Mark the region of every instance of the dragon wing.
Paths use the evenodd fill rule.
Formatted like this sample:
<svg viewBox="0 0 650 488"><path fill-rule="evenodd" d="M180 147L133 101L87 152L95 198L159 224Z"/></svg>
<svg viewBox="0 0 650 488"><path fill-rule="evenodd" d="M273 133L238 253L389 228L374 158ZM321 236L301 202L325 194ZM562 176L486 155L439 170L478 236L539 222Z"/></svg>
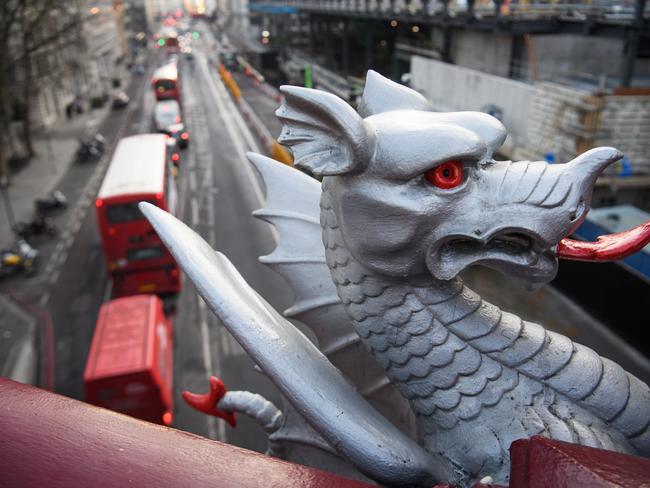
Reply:
<svg viewBox="0 0 650 488"><path fill-rule="evenodd" d="M389 422L360 396L344 377L300 331L278 313L250 287L227 258L214 250L202 238L183 223L168 213L146 202L141 202L140 208L209 306L220 318L226 327L251 357L274 382L279 389L311 426L362 472L382 483L407 486L431 484L435 481L454 479L454 475L443 461L430 455Z"/></svg>
<svg viewBox="0 0 650 488"><path fill-rule="evenodd" d="M288 281L294 292L294 304L284 312L285 316L300 321L310 328L316 337L320 351L346 376L363 396L388 419L409 435L414 436L414 418L407 401L399 393L363 344L354 330L338 295L326 262L320 222L320 208L321 186L319 182L303 173L267 157L254 153L246 154L262 177L266 187L265 208L254 211L253 215L274 225L278 233L278 244L271 254L261 257L260 261L275 270Z"/></svg>

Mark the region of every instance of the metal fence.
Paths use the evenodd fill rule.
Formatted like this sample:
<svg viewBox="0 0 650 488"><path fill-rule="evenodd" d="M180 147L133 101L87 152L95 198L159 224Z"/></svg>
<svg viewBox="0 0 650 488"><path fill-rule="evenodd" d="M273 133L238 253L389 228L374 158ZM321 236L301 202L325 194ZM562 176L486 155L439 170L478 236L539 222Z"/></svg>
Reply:
<svg viewBox="0 0 650 488"><path fill-rule="evenodd" d="M446 1L436 0L270 0L261 2L250 2L251 10L278 12L291 12L301 10L346 12L364 14L429 16L444 15L454 16L472 13L477 17L492 16L506 16L525 19L536 19L566 17L579 20L589 18L595 18L626 21L634 20L635 1L618 1L596 0L572 1L554 0L539 1L517 0L450 0ZM650 2L644 9L644 17L650 17Z"/></svg>

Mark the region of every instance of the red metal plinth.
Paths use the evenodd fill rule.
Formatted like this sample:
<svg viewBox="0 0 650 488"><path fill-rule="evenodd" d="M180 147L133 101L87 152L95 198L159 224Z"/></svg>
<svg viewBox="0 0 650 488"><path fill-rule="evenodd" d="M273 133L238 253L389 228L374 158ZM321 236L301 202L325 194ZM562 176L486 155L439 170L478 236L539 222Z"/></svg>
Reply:
<svg viewBox="0 0 650 488"><path fill-rule="evenodd" d="M130 486L137 487L248 488L252 487L371 488L368 484L347 479L315 469L285 462L263 455L173 429L145 422L0 377L0 485L15 488L46 486L50 488L91 487L97 488Z"/></svg>
<svg viewBox="0 0 650 488"><path fill-rule="evenodd" d="M613 488L650 486L650 459L644 458L552 440L539 436L535 436L530 439L514 441L510 449L511 463L510 488Z"/></svg>

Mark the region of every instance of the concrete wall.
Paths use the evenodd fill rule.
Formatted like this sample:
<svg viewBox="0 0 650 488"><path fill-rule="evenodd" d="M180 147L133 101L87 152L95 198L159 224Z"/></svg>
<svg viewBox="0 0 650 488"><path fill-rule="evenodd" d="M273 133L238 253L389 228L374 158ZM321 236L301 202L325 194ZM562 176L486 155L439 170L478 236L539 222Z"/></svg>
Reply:
<svg viewBox="0 0 650 488"><path fill-rule="evenodd" d="M509 136L504 148L507 154L524 143L528 129L528 112L521 108L531 106L531 99L535 93L535 89L532 85L442 62L414 55L411 60L412 86L423 94L432 104L434 110L443 111L475 110L485 111L490 104L499 107L502 115L501 119L508 130Z"/></svg>
<svg viewBox="0 0 650 488"><path fill-rule="evenodd" d="M452 62L457 65L505 77L509 76L512 45L512 36L508 35L470 31L456 31L452 33L450 54Z"/></svg>
<svg viewBox="0 0 650 488"><path fill-rule="evenodd" d="M528 53L525 48L522 56L519 73L524 78L530 78L531 54L536 61L541 80L573 79L598 80L601 75L610 79L610 84L615 87L619 82L624 62L624 40L611 38L581 36L569 34L560 34L556 35L532 35L532 53ZM650 77L650 60L644 59L638 59L636 63L635 76L642 77Z"/></svg>
<svg viewBox="0 0 650 488"><path fill-rule="evenodd" d="M497 106L501 112L501 119L510 134L501 152L507 157L515 159L543 159L547 153L552 153L558 162L566 162L589 148L604 145L616 147L627 155L635 173L650 174L650 96L619 96L595 95L588 91L550 82L542 82L534 85L508 79L414 55L411 62L412 87L423 94L437 111L485 110L490 105Z"/></svg>

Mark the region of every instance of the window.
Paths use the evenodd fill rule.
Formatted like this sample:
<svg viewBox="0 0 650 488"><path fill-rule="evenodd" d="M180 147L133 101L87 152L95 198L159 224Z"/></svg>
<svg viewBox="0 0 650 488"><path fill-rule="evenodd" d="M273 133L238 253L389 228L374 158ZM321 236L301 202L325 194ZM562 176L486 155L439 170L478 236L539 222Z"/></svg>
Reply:
<svg viewBox="0 0 650 488"><path fill-rule="evenodd" d="M127 257L128 261L138 261L159 258L164 256L164 248L161 246L151 246L151 247L132 249L127 250Z"/></svg>
<svg viewBox="0 0 650 488"><path fill-rule="evenodd" d="M134 222L145 218L138 208L138 202L130 202L122 204L116 204L108 205L106 209L106 217L109 223L113 224L122 223ZM155 202L151 201L148 202L155 205Z"/></svg>
<svg viewBox="0 0 650 488"><path fill-rule="evenodd" d="M174 90L175 88L175 82L170 80L159 80L155 82L157 92Z"/></svg>

